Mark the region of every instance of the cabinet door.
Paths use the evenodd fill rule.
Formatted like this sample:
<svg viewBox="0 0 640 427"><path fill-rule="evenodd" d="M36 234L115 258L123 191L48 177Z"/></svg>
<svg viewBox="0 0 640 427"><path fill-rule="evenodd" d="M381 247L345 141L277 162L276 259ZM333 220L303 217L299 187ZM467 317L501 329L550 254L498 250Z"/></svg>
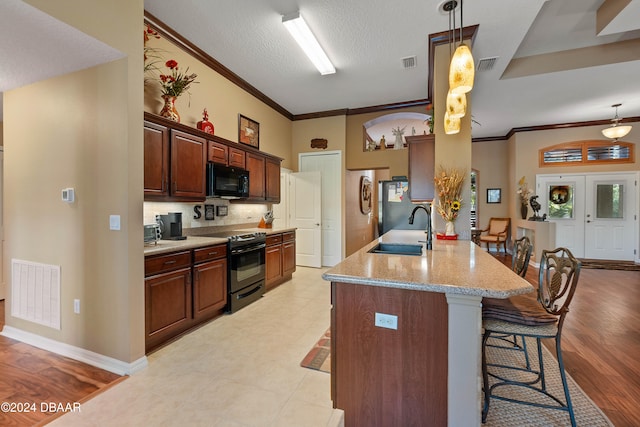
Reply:
<svg viewBox="0 0 640 427"><path fill-rule="evenodd" d="M237 167L245 169L246 165L245 156L245 151L231 147L229 147L229 151L228 162L229 166L233 167Z"/></svg>
<svg viewBox="0 0 640 427"><path fill-rule="evenodd" d="M226 145L210 141L208 143L208 161L211 162L222 164L226 166L228 161L228 148Z"/></svg>
<svg viewBox="0 0 640 427"><path fill-rule="evenodd" d="M265 169L266 167L266 173L265 171L266 179L265 187L266 193L266 200L270 202L276 203L280 203L280 160L266 158Z"/></svg>
<svg viewBox="0 0 640 427"><path fill-rule="evenodd" d="M296 268L296 253L295 240L291 241L285 242L282 245L283 249L282 252L283 276L287 276L295 272Z"/></svg>
<svg viewBox="0 0 640 427"><path fill-rule="evenodd" d="M187 329L191 324L192 295L191 290L191 268L181 269L145 278L145 315L146 349L148 350L156 346Z"/></svg>
<svg viewBox="0 0 640 427"><path fill-rule="evenodd" d="M257 154L246 152L246 168L249 172L249 199L258 200L265 200L265 157Z"/></svg>
<svg viewBox="0 0 640 427"><path fill-rule="evenodd" d="M193 270L194 280L193 315L195 320L200 320L207 317L213 317L218 311L226 306L227 300L227 260L224 258L194 266Z"/></svg>
<svg viewBox="0 0 640 427"><path fill-rule="evenodd" d="M206 195L205 188L206 148L206 143L205 139L182 132L173 130L171 133L171 195L178 197L200 198L204 199Z"/></svg>
<svg viewBox="0 0 640 427"><path fill-rule="evenodd" d="M407 136L406 139L408 143L409 151L409 194L412 202L419 202L430 201L434 199L435 149L435 135L419 135L417 136Z"/></svg>
<svg viewBox="0 0 640 427"><path fill-rule="evenodd" d="M266 266L265 277L265 285L267 290L271 288L275 284L282 278L282 244L275 244L277 245L267 246L265 253L265 262Z"/></svg>
<svg viewBox="0 0 640 427"><path fill-rule="evenodd" d="M153 123L145 121L144 124L144 196L167 196L169 192L169 131L166 127Z"/></svg>

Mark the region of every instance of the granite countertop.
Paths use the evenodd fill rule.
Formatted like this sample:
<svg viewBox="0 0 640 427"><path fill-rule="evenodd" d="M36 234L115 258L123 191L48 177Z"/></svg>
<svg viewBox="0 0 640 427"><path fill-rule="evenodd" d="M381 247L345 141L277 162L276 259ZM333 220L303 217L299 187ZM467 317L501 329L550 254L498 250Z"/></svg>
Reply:
<svg viewBox="0 0 640 427"><path fill-rule="evenodd" d="M380 243L417 243L425 240L425 231L409 230L392 230L365 246L323 274L323 278L329 281L408 289L413 290L498 298L507 298L514 295L528 293L534 290L533 286L495 258L470 241L433 240L433 250L428 251L424 248L421 256L368 253L370 249Z"/></svg>
<svg viewBox="0 0 640 427"><path fill-rule="evenodd" d="M206 237L194 235L187 235L186 240L159 240L156 244L144 245L144 256L157 255L176 251L192 249L211 245L224 244L228 241L226 238L212 237ZM235 229L239 234L253 232L264 232L268 235L281 233L289 231L294 231L297 229L292 227L272 228L268 229L262 228L245 228ZM216 231L208 230L207 233L212 233ZM192 233L195 231L191 230L188 232Z"/></svg>

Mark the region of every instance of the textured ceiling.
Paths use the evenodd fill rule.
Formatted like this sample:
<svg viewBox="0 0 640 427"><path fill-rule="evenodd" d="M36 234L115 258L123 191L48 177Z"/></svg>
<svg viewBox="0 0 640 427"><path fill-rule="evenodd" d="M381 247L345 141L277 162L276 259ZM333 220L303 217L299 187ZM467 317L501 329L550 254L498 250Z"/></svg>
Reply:
<svg viewBox="0 0 640 427"><path fill-rule="evenodd" d="M439 12L442 1L426 0L404 0L400 3L383 0L303 0L219 1L193 0L179 4L170 0L145 0L145 9L294 115L348 108L368 107L427 98L428 60L428 35L448 30L447 15ZM622 103L621 117L640 117L640 39L639 0L467 0L464 4L464 26L480 25L472 50L477 64L481 58L498 57L493 70L478 73L471 97L473 118L481 125L473 124L474 138L504 136L513 128L539 125L609 119L613 116L612 103ZM0 9L0 91L92 66L121 57L119 52L17 0L1 0ZM337 67L337 74L321 76L302 53L281 24L281 16L299 9ZM417 68L403 69L401 58L417 56Z"/></svg>

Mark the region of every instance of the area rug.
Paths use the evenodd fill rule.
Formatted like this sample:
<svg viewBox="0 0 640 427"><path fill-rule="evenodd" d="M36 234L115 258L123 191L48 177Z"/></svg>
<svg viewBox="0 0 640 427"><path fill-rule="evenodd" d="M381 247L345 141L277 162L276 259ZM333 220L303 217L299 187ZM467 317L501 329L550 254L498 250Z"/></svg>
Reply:
<svg viewBox="0 0 640 427"><path fill-rule="evenodd" d="M330 373L331 362L330 353L330 329L329 327L322 336L305 357L300 364L303 367Z"/></svg>
<svg viewBox="0 0 640 427"><path fill-rule="evenodd" d="M580 259L583 268L592 269L619 270L636 271L640 271L640 264L636 264L632 261L599 260L595 259Z"/></svg>
<svg viewBox="0 0 640 427"><path fill-rule="evenodd" d="M512 403L492 398L486 424L482 427L551 426L563 427L570 425L568 412L547 409ZM583 391L567 373L568 382L576 420L578 426L601 427L612 427L613 425L604 414ZM327 330L302 361L301 366L330 373L330 330ZM559 396L564 396L556 359L548 349L543 345L543 354L548 390ZM524 366L524 354L519 352L491 347L487 348L487 357L489 363ZM520 388L511 386L505 386L498 392L513 398L523 398L523 393L530 397L530 392L524 391ZM535 342L532 338L526 344L535 359ZM534 395L534 400L543 403L550 403ZM521 380L528 374L518 373ZM537 359L531 364L537 369Z"/></svg>

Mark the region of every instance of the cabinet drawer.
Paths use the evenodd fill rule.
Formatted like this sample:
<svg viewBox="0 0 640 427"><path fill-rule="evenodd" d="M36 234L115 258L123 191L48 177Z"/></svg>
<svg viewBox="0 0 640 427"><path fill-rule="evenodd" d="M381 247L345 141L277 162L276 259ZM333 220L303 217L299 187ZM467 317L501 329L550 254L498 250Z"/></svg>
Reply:
<svg viewBox="0 0 640 427"><path fill-rule="evenodd" d="M278 244L282 242L282 234L273 234L275 235L270 235L266 237L266 245L268 246Z"/></svg>
<svg viewBox="0 0 640 427"><path fill-rule="evenodd" d="M227 246L223 244L221 245L212 246L196 249L194 249L194 264L195 264L210 260L226 257L227 251Z"/></svg>
<svg viewBox="0 0 640 427"><path fill-rule="evenodd" d="M173 270L185 267L190 267L191 261L190 251L184 251L182 252L174 252L166 255L150 256L145 258L145 276L150 276L156 274Z"/></svg>
<svg viewBox="0 0 640 427"><path fill-rule="evenodd" d="M293 232L286 232L282 234L282 241L285 242L295 240L295 231L291 231Z"/></svg>

